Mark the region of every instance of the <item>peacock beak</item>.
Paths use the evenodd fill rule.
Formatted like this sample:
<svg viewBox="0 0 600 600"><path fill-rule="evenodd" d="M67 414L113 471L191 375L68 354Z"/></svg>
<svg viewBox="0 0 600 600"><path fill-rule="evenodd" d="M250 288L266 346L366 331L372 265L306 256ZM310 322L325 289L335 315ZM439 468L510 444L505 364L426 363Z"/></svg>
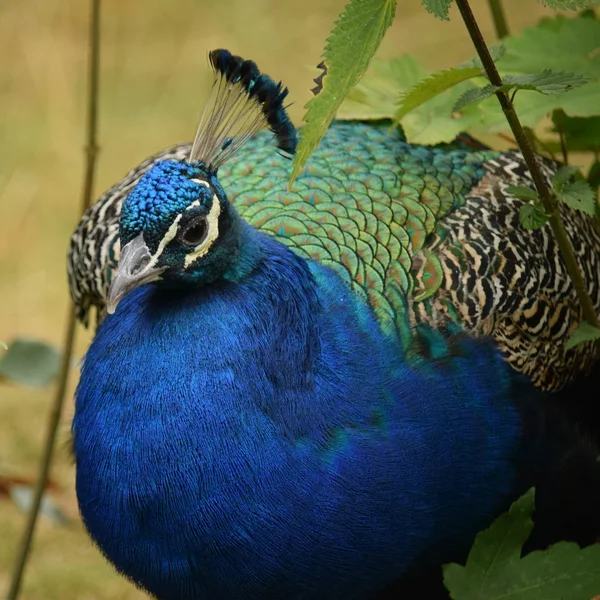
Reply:
<svg viewBox="0 0 600 600"><path fill-rule="evenodd" d="M158 268L153 265L154 261L141 233L122 248L118 265L108 291L106 307L109 314L114 313L120 300L131 290L144 284L159 280L165 268Z"/></svg>

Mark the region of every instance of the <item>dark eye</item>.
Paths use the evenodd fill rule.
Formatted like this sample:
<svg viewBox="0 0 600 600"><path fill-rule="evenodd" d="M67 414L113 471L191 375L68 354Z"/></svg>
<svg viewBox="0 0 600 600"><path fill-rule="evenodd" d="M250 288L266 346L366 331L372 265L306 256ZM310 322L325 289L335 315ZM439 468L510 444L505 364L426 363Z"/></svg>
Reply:
<svg viewBox="0 0 600 600"><path fill-rule="evenodd" d="M180 240L185 244L191 246L195 246L201 243L205 239L207 232L207 225L206 220L202 218L191 223L180 235Z"/></svg>

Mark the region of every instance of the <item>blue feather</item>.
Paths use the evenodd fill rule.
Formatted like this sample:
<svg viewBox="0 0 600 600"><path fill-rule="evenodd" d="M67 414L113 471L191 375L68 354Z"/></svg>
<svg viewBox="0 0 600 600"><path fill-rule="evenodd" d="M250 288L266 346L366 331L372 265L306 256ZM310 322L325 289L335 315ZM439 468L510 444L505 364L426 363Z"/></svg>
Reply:
<svg viewBox="0 0 600 600"><path fill-rule="evenodd" d="M436 349L436 360L403 356L399 343L383 335L371 311L330 269L304 261L272 239L247 228L261 252L255 270L240 281L217 284L184 293L147 285L132 292L101 325L86 357L77 396L73 428L77 461L77 492L84 521L93 538L119 570L161 599L306 598L365 598L417 566L437 564L465 550L474 536L519 493L518 463L533 461L538 448L531 448L524 460L521 450L523 417L534 395L487 342L426 331Z"/></svg>

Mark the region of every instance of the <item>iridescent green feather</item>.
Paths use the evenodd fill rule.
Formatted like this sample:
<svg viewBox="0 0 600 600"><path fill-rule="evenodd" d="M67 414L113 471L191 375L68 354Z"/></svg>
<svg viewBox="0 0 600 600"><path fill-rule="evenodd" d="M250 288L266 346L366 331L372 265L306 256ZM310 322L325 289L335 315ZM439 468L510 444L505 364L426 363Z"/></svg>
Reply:
<svg viewBox="0 0 600 600"><path fill-rule="evenodd" d="M533 186L527 168L518 152L475 151L470 144L457 143L432 148L407 145L396 132L389 135L389 123L378 124L334 123L291 190L286 188L292 164L274 152L266 131L247 143L241 152L219 168L218 177L228 197L249 223L272 235L301 256L332 268L374 310L386 335L399 336L409 348L413 330L421 323L447 326L453 322L468 333L491 336L514 368L528 376L536 386L549 391L561 389L575 376L589 368L599 356L596 345L587 343L567 352L563 343L582 320L580 307L550 230L524 231L518 219L522 201L509 195L508 184ZM124 178L87 211L72 238L69 254L69 281L78 316L86 324L91 307L96 306L102 319L108 287L119 256L119 221L122 202L140 177L158 160L186 161L191 147L182 144L150 158ZM592 298L600 311L600 238L592 219L561 204L561 217L574 246ZM546 178L549 182L559 165L539 157Z"/></svg>
<svg viewBox="0 0 600 600"><path fill-rule="evenodd" d="M331 266L354 282L355 287L366 291L368 300L385 327L406 325L407 303L412 299L418 301L431 297L442 283L441 267L434 254L427 252L420 254L439 221L464 202L463 192L472 189L483 175L482 164L497 154L491 151L469 152L465 150L435 149L411 146L401 141L398 133L390 133L387 125L379 127L339 123L334 125L305 170L298 176L292 190L286 188L288 168L283 158L274 157L271 148L262 145L260 137L248 144L246 152L252 152L253 160L234 159L219 170L219 178L230 199L250 224L273 235L300 254Z"/></svg>

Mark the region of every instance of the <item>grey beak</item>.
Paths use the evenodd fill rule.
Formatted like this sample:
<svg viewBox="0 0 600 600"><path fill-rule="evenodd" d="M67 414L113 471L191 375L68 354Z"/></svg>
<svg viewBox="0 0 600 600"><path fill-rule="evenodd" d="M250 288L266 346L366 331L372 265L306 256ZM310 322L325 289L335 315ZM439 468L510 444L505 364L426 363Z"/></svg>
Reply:
<svg viewBox="0 0 600 600"><path fill-rule="evenodd" d="M144 284L159 280L162 273L165 269L152 266L152 257L141 233L121 249L119 262L108 291L106 311L110 314L114 313L120 300L131 290Z"/></svg>

